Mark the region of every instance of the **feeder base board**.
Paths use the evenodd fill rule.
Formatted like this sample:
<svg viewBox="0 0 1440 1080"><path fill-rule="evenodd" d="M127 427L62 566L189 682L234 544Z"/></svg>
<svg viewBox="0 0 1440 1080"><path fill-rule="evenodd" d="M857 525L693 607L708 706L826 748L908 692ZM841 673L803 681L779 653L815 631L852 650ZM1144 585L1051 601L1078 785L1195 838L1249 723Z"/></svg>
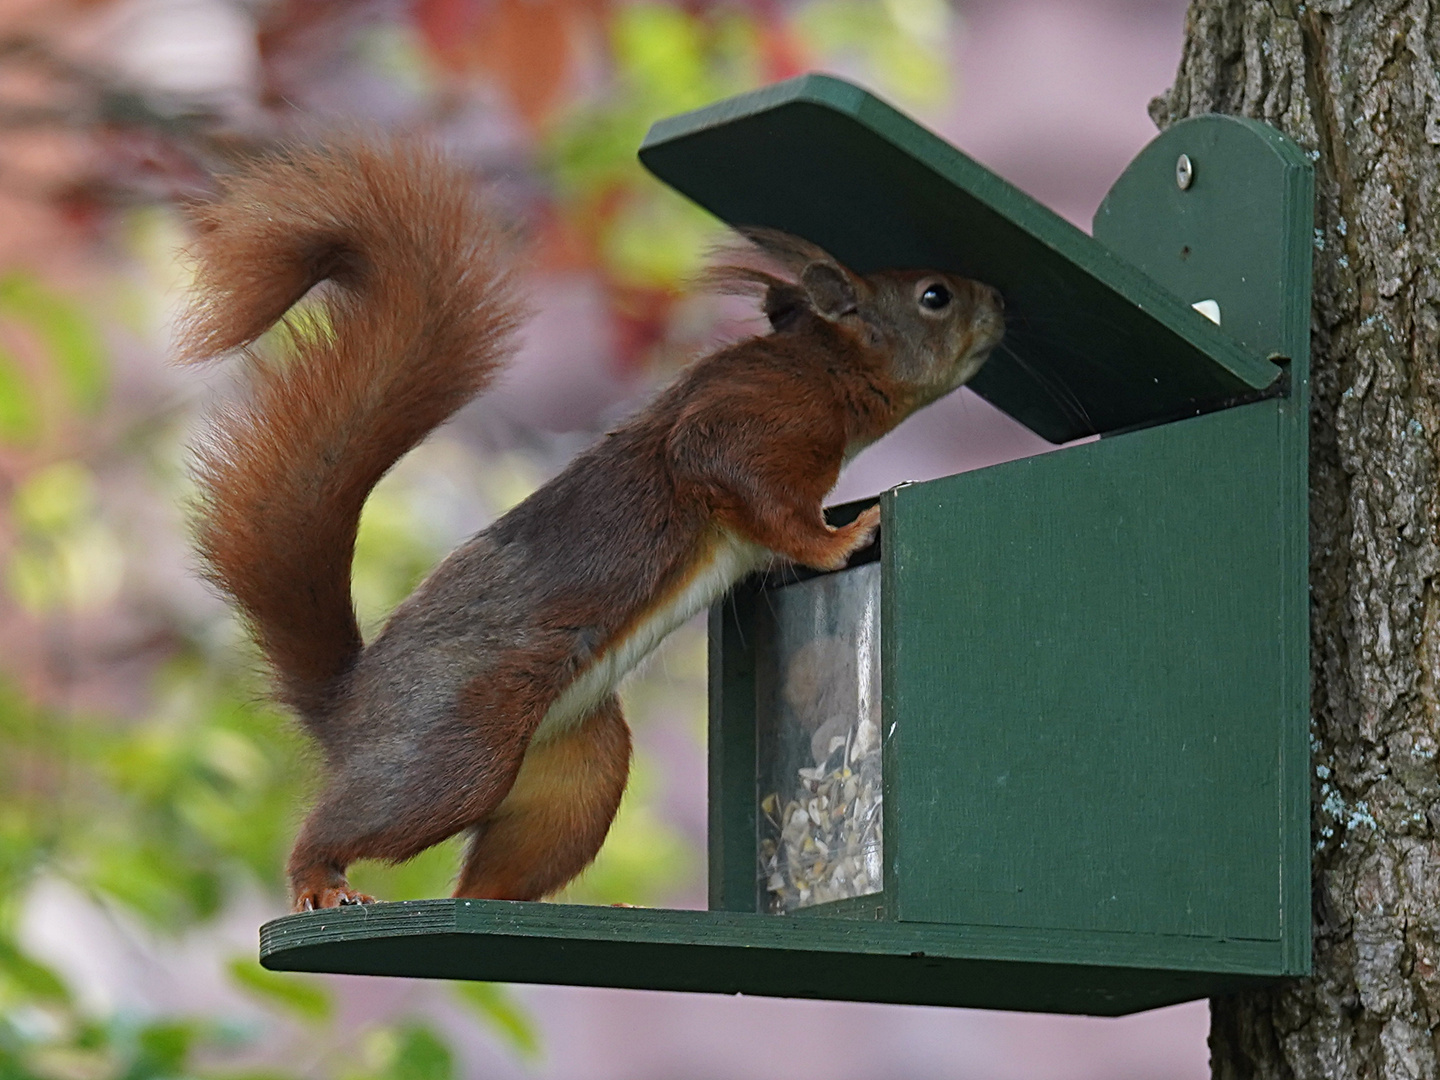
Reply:
<svg viewBox="0 0 1440 1080"><path fill-rule="evenodd" d="M1202 970L1163 966L1168 944L1143 935L1050 932L1041 939L1034 931L809 916L795 917L717 912L449 899L385 903L285 916L261 927L261 963L273 970L556 984L970 1007L1115 1016L1229 992L1272 981L1276 942L1187 940L1182 946L1193 954L1208 954Z"/></svg>

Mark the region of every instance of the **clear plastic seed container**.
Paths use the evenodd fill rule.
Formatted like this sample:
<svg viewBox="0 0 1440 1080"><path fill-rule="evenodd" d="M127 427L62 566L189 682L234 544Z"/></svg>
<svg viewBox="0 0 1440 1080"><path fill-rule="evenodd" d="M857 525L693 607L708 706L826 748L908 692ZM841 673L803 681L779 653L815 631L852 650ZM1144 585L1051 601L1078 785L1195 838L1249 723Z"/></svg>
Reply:
<svg viewBox="0 0 1440 1080"><path fill-rule="evenodd" d="M878 892L882 889L883 818L881 772L880 691L880 566L878 562L765 591L758 607L756 634L759 895L761 911L778 913Z"/></svg>

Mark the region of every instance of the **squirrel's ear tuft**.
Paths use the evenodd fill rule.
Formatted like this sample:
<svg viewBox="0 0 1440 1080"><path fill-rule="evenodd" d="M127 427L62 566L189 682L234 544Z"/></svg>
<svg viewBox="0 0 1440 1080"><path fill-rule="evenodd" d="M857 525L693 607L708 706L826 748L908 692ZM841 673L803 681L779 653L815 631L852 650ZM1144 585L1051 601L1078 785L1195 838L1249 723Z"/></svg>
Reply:
<svg viewBox="0 0 1440 1080"><path fill-rule="evenodd" d="M718 261L699 275L698 284L720 292L761 297L764 313L775 331L789 329L805 310L834 321L856 309L861 289L853 275L819 247L799 237L776 230L754 227L741 227L736 230L748 243L721 247L714 253ZM785 276L778 276L773 270L777 269Z"/></svg>
<svg viewBox="0 0 1440 1080"><path fill-rule="evenodd" d="M799 276L807 265L816 262L833 262L829 254L816 245L797 236L779 230L743 225L736 230L757 249L776 264L792 275Z"/></svg>
<svg viewBox="0 0 1440 1080"><path fill-rule="evenodd" d="M847 271L829 260L813 262L806 266L799 277L813 311L832 322L857 310L858 294L854 283Z"/></svg>

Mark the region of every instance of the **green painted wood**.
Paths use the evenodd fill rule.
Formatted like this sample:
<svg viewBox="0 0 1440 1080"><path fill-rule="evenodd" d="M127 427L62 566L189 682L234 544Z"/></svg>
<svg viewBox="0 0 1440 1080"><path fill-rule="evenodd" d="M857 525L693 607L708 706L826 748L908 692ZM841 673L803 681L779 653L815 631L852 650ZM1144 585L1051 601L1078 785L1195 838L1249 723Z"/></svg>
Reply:
<svg viewBox="0 0 1440 1080"><path fill-rule="evenodd" d="M1117 182L1096 218L1096 237L1188 301L1218 300L1225 332L1264 354L1287 357L1288 395L966 476L898 489L886 501L887 778L888 896L896 918L992 922L1064 938L1077 929L1267 940L1276 973L1309 971L1307 491L1308 346L1311 171L1298 147L1262 124L1205 116L1179 125L1154 140ZM1195 181L1184 190L1174 180L1179 153L1191 158Z"/></svg>
<svg viewBox="0 0 1440 1080"><path fill-rule="evenodd" d="M1209 299L1219 301L1223 331L1259 355L1306 358L1308 352L1311 247L1305 230L1312 216L1312 169L1298 146L1268 125L1242 117L1209 115L1182 121L1151 142L1117 180L1094 216L1093 237L1189 304ZM1191 163L1192 183L1182 190L1175 179L1177 161L1183 153Z"/></svg>
<svg viewBox="0 0 1440 1080"><path fill-rule="evenodd" d="M1009 328L1005 345L971 383L972 388L1047 439L1058 442L1188 416L1228 405L1272 386L1280 371L1260 355L1223 333L1135 267L907 117L857 87L827 76L808 75L655 124L639 154L652 173L729 223L779 227L811 239L860 272L895 266L936 268L986 280L1005 293Z"/></svg>
<svg viewBox="0 0 1440 1080"><path fill-rule="evenodd" d="M1249 468L1281 454L1275 405L1260 403L893 492L887 524L892 649L887 654L887 842L896 852L887 890L899 919L1028 927L1060 937L1074 930L1280 941L1281 724L1296 703L1286 700L1282 550L1284 493L1275 467Z"/></svg>
<svg viewBox="0 0 1440 1080"><path fill-rule="evenodd" d="M755 662L748 629L753 623L757 589L741 586L713 606L709 612L708 843L708 906L713 910L755 912L757 900Z"/></svg>
<svg viewBox="0 0 1440 1080"><path fill-rule="evenodd" d="M1142 940L1129 935L1076 936L1036 963L1032 944L1005 930L715 912L621 909L482 901L441 900L383 904L287 916L261 928L261 962L270 969L515 982L533 982L919 1004L998 1007L1112 1016L1264 983L1264 958L1250 942L1213 942L1201 969L1166 969Z"/></svg>
<svg viewBox="0 0 1440 1080"><path fill-rule="evenodd" d="M807 918L821 917L869 921L883 920L887 918L884 891L800 908L791 913L796 917Z"/></svg>

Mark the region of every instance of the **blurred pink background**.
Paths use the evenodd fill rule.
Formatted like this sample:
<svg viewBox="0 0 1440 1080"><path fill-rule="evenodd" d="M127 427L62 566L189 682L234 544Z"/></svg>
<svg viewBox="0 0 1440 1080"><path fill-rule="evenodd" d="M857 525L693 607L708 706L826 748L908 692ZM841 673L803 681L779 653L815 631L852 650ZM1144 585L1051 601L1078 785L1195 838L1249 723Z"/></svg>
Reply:
<svg viewBox="0 0 1440 1080"><path fill-rule="evenodd" d="M830 1079L947 1077L962 1080L1195 1080L1208 1075L1206 1003L1199 1002L1115 1020L921 1008L530 986L514 988L539 1024L544 1056L527 1065L428 985L348 979L343 999L347 1029L409 1005L447 1029L470 1077L572 1080L726 1080L818 1074ZM1186 4L1181 0L961 0L954 65L961 86L949 115L925 117L963 150L1084 228L1108 187L1154 132L1145 104L1168 86L1180 57ZM649 380L617 363L601 297L552 266L531 283L538 316L525 333L526 346L505 383L461 419L467 436L503 447L516 427L548 433L557 463L651 389ZM254 926L277 913L270 898L238 902L220 937L179 943L151 940L102 921L84 901L56 886L30 905L25 939L41 954L80 979L99 1000L142 1009L226 1008L242 1019L250 1015L217 975L212 983L194 975L220 958L254 949ZM904 480L922 480L1031 454L1050 447L965 390L925 411L856 460L841 480L834 502L871 494ZM129 20L113 29L119 51L148 72L166 71L179 82L210 79L221 97L249 78L246 56L225 52L225 26L196 28L197 39L219 43L212 52L167 52L166 38L146 35L145 22L185 6L180 0L145 0L125 6ZM637 733L661 767L653 779L666 820L703 846L706 772L702 745L678 724L650 723ZM309 106L363 114L369 90L341 73ZM502 125L466 114L453 122L491 124L465 141L503 168L510 136ZM681 905L704 906L704 882L696 880L672 900ZM204 17L224 22L226 6L210 4ZM371 94L392 113L404 106ZM461 535L476 522L454 523Z"/></svg>

